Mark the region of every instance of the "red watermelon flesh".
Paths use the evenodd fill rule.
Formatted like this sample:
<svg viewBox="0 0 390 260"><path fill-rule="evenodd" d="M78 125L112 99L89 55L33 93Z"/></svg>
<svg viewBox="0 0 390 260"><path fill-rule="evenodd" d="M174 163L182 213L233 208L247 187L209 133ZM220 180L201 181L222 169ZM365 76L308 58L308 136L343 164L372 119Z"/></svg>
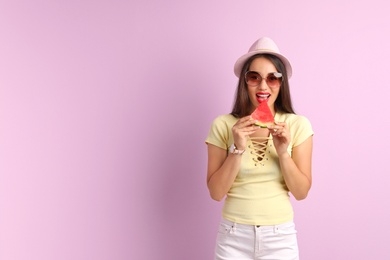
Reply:
<svg viewBox="0 0 390 260"><path fill-rule="evenodd" d="M259 104L259 105L251 115L252 118L258 121L254 124L266 129L268 125L270 125L274 124L274 117L266 101L264 101Z"/></svg>

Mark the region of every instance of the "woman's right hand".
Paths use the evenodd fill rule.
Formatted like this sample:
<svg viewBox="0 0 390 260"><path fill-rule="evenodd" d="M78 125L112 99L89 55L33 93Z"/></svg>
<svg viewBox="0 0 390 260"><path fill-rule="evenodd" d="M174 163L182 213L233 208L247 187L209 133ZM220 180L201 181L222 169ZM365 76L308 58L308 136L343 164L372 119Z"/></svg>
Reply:
<svg viewBox="0 0 390 260"><path fill-rule="evenodd" d="M260 128L258 127L253 124L257 121L253 119L252 119L250 115L239 119L236 123L232 128L233 137L235 146L239 150L245 150L247 139L247 137L255 132Z"/></svg>

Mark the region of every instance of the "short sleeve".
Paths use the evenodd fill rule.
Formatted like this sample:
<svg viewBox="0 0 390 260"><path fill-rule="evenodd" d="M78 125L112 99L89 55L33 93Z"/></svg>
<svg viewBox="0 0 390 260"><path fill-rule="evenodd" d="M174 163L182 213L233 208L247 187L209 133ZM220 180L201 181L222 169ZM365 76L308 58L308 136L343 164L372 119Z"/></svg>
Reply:
<svg viewBox="0 0 390 260"><path fill-rule="evenodd" d="M226 120L224 120L224 116L219 116L213 121L209 131L209 133L205 141L208 144L212 144L223 149L227 150L228 148L230 131L231 131Z"/></svg>
<svg viewBox="0 0 390 260"><path fill-rule="evenodd" d="M306 117L299 115L294 118L294 119L290 126L290 132L292 136L292 147L298 146L302 143L308 138L314 134L311 123L310 122Z"/></svg>

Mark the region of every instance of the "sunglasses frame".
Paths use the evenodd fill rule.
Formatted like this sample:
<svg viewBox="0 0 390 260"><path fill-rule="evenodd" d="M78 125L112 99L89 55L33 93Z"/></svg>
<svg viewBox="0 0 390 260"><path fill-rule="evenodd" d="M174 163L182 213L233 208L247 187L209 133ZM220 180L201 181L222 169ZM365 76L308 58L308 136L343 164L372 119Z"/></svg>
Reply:
<svg viewBox="0 0 390 260"><path fill-rule="evenodd" d="M263 79L270 88L274 88L279 87L282 85L283 79L283 74L279 72L274 72L268 73L266 77L265 78L259 73L255 71L247 71L245 74L245 81L248 86L251 86L256 87L260 85ZM250 73L254 73L258 75L261 79L259 83L255 85L249 84L247 78L247 74ZM269 83L268 78L271 76L273 76L280 80L279 83L280 83L279 86L271 86Z"/></svg>

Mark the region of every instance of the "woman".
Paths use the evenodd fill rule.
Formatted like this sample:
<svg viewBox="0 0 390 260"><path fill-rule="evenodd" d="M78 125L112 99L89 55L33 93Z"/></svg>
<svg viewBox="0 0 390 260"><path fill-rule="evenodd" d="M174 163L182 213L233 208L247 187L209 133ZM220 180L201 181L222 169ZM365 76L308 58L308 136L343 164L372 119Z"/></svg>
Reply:
<svg viewBox="0 0 390 260"><path fill-rule="evenodd" d="M309 121L304 117L295 114L292 106L288 80L292 74L292 68L287 58L281 54L275 43L265 36L256 41L251 47L248 52L237 60L234 70L239 79L234 106L230 114L219 116L214 120L207 138L208 152L207 184L212 199L219 201L225 198L215 251L215 259L263 259L286 260L299 259L298 247L289 192L298 200L306 198L311 186L312 129ZM267 102L276 122L264 129L255 125L256 121L249 116L261 102Z"/></svg>

